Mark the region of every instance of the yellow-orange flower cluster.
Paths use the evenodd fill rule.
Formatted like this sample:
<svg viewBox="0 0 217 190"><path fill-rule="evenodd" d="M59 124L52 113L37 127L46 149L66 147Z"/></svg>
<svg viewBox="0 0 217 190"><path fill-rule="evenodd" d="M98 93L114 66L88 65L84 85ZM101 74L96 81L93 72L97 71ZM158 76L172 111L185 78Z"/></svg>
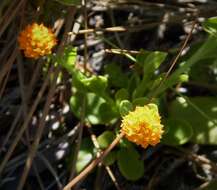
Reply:
<svg viewBox="0 0 217 190"><path fill-rule="evenodd" d="M127 115L123 117L122 123L121 125L121 129L127 139L145 148L149 145L155 146L158 142L159 144L163 131L163 125L159 122L161 122L160 117L157 106L154 104L149 104L142 107L136 107L135 111L131 112Z"/></svg>
<svg viewBox="0 0 217 190"><path fill-rule="evenodd" d="M26 57L33 58L38 58L42 56L47 55L51 53L51 50L56 44L57 43L56 38L52 31L48 28L46 27L42 24L38 25L37 23L34 23L30 25L27 25L25 29L19 34L18 39L20 49L24 50L24 53Z"/></svg>

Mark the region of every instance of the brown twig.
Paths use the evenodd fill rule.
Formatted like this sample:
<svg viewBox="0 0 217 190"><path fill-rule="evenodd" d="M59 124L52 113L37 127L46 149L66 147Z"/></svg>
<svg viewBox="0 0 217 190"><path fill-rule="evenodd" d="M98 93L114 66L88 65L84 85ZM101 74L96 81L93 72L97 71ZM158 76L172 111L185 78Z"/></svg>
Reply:
<svg viewBox="0 0 217 190"><path fill-rule="evenodd" d="M202 165L206 164L210 166L210 170L214 173L217 174L217 167L216 163L215 163L209 159L203 156L195 154L188 150L183 148L178 148L178 150L182 152L183 153L185 153L181 155L183 155L188 159L193 161L199 165L201 168L201 164Z"/></svg>
<svg viewBox="0 0 217 190"><path fill-rule="evenodd" d="M95 148L96 148L97 152L97 157L100 157L100 155L102 151L100 148L100 147L95 134L93 133L91 129L91 125L89 125L87 126L89 131L91 135L91 139L93 143ZM117 190L121 190L120 186L119 185L115 176L109 166L105 166L105 168L108 174L115 186Z"/></svg>
<svg viewBox="0 0 217 190"><path fill-rule="evenodd" d="M80 34L92 33L103 32L135 32L146 29L150 29L151 28L159 25L160 23L161 22L158 22L154 23L149 23L144 25L140 25L132 27L126 26L119 26L103 28L93 29L87 29L81 30L77 33ZM70 32L67 34L71 35L74 33Z"/></svg>
<svg viewBox="0 0 217 190"><path fill-rule="evenodd" d="M85 121L86 103L85 97L84 96L83 101L81 107L81 120L80 122L78 136L75 150L74 155L75 155L72 162L72 166L70 174L70 176L69 180L73 179L73 178L75 174L75 168L78 157L78 155L80 148L82 140L83 130ZM87 33L85 33L84 36L84 59L83 68L85 74L87 71L88 55L87 38ZM84 21L85 29L87 29L88 25L88 17L87 13L86 0L83 0L82 5L83 3L83 9Z"/></svg>
<svg viewBox="0 0 217 190"><path fill-rule="evenodd" d="M2 83L3 83L0 90L0 99L1 99L3 94L8 81L10 74L11 70L10 68L6 75Z"/></svg>
<svg viewBox="0 0 217 190"><path fill-rule="evenodd" d="M71 186L72 187L81 180L97 166L97 164L99 164L107 155L119 142L124 135L124 133L120 133L109 146L100 156L100 157L97 158L90 163L82 172L67 184L63 189L64 190L70 190Z"/></svg>
<svg viewBox="0 0 217 190"><path fill-rule="evenodd" d="M125 55L127 52L127 54L131 54L134 55L132 54L136 55L140 53L140 51L131 50L119 49L105 49L105 51L104 49L105 53L114 54L121 55L121 54Z"/></svg>
<svg viewBox="0 0 217 190"><path fill-rule="evenodd" d="M17 56L18 52L19 51L17 47L16 46L12 53L7 62L4 66L2 70L0 72L0 84L1 84L4 77L10 70L11 69L14 62Z"/></svg>
<svg viewBox="0 0 217 190"><path fill-rule="evenodd" d="M1 36L4 32L7 27L16 15L20 8L22 7L23 3L25 3L26 0L19 0L17 1L9 7L6 13L5 14L5 15L0 24L2 27L0 29L0 38Z"/></svg>
<svg viewBox="0 0 217 190"><path fill-rule="evenodd" d="M201 155L199 155L193 152L192 151L185 148L180 147L176 147L176 149L175 150L172 146L172 148L167 150L167 152L174 154L178 156L183 157L186 159L191 161L195 163L200 167L203 168L204 165L208 165L209 166L209 170L212 172L214 173L212 174L217 174L217 167L216 163L205 157Z"/></svg>

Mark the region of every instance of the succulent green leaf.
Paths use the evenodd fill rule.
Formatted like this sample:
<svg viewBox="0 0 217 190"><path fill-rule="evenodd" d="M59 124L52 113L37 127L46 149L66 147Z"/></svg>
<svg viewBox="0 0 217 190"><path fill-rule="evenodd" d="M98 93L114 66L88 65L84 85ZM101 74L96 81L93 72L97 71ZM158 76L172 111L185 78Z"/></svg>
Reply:
<svg viewBox="0 0 217 190"><path fill-rule="evenodd" d="M119 107L119 111L121 115L122 116L123 116L129 113L129 111L132 111L133 110L133 106L131 102L127 100L124 100L120 102Z"/></svg>
<svg viewBox="0 0 217 190"><path fill-rule="evenodd" d="M108 147L112 142L115 138L115 136L113 132L109 131L107 131L103 132L100 136L97 137L97 142L98 142L101 149L104 149Z"/></svg>
<svg viewBox="0 0 217 190"><path fill-rule="evenodd" d="M214 18L209 18L202 23L203 29L210 34L216 37L217 37L217 17L212 17Z"/></svg>
<svg viewBox="0 0 217 190"><path fill-rule="evenodd" d="M100 95L103 95L108 83L107 77L103 76L92 76L88 78L87 77L81 80L81 81L87 89L89 92L93 92Z"/></svg>
<svg viewBox="0 0 217 190"><path fill-rule="evenodd" d="M103 164L107 166L111 165L116 161L117 157L117 152L116 151L113 151L109 152L109 153L103 160Z"/></svg>
<svg viewBox="0 0 217 190"><path fill-rule="evenodd" d="M66 46L64 50L63 55L62 55L58 57L57 58L57 62L70 73L72 74L75 66L77 55L77 48L70 46Z"/></svg>
<svg viewBox="0 0 217 190"><path fill-rule="evenodd" d="M111 86L121 88L126 88L128 85L128 78L126 74L124 74L121 68L118 64L112 63L107 65L106 64L105 70L105 74L109 75L108 76L108 79Z"/></svg>
<svg viewBox="0 0 217 190"><path fill-rule="evenodd" d="M141 52L137 57L137 61L136 66L137 66L139 70L140 67L143 71L143 75L142 79L136 88L133 93L133 98L138 98L144 96L145 92L152 86L153 82L153 78L155 75L156 70L158 69L161 64L165 59L168 53L156 51L152 52L141 50Z"/></svg>
<svg viewBox="0 0 217 190"><path fill-rule="evenodd" d="M85 114L85 119L86 121L91 123L92 124L110 124L117 120L118 114L118 113L115 106L109 102L108 102L103 98L99 96L95 93L86 93L76 92L70 99L70 106L73 113L79 118L81 118L82 104L83 100L84 102L84 98L86 99Z"/></svg>
<svg viewBox="0 0 217 190"><path fill-rule="evenodd" d="M180 97L178 98L172 102L169 112L169 117L172 118L177 118L181 120L183 120L187 122L191 125L193 130L193 134L191 140L192 141L196 143L203 144L217 144L217 97L194 97L186 99L187 98Z"/></svg>
<svg viewBox="0 0 217 190"><path fill-rule="evenodd" d="M148 104L150 100L146 97L140 97L142 98L138 98L134 99L132 103L134 107L137 106L143 106L147 104L147 102Z"/></svg>
<svg viewBox="0 0 217 190"><path fill-rule="evenodd" d="M181 145L186 143L189 141L193 134L192 128L190 124L184 120L177 119L173 118L171 118L167 120L165 124L165 133L163 136L162 142L169 145Z"/></svg>
<svg viewBox="0 0 217 190"><path fill-rule="evenodd" d="M143 73L144 77L148 77L146 76L152 74L157 70L155 69L158 69L161 64L165 59L167 55L167 53L163 52L156 51L152 52L148 52L148 51L141 50L141 52L136 58L138 63L143 69Z"/></svg>
<svg viewBox="0 0 217 190"><path fill-rule="evenodd" d="M93 151L94 147L90 139L88 138L86 138L82 140L80 148L78 155L78 158L76 164L76 170L78 173L82 171L90 162L93 158Z"/></svg>
<svg viewBox="0 0 217 190"><path fill-rule="evenodd" d="M117 156L117 161L119 169L122 174L126 179L130 180L135 181L139 179L143 176L144 172L144 164L140 157L139 153L137 152L135 148L131 147L132 148L122 148L118 151Z"/></svg>
<svg viewBox="0 0 217 190"><path fill-rule="evenodd" d="M118 105L122 100L127 100L129 97L129 93L128 92L125 88L121 88L121 89L117 91L115 95L115 99Z"/></svg>
<svg viewBox="0 0 217 190"><path fill-rule="evenodd" d="M171 87L179 82L180 82L180 75L181 75L189 71L192 66L198 62L202 60L209 59L216 59L217 57L216 51L217 47L217 38L214 36L209 36L205 42L198 48L192 56L185 61L183 61L181 65L176 71L172 73L169 77L164 83L158 93L160 93Z"/></svg>

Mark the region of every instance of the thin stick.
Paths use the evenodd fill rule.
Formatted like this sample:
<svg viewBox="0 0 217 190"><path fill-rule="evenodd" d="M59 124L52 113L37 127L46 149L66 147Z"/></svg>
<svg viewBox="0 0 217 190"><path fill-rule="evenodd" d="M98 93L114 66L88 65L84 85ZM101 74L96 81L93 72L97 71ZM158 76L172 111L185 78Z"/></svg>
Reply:
<svg viewBox="0 0 217 190"><path fill-rule="evenodd" d="M106 170L109 175L117 190L121 190L121 189L112 171L110 167L109 166L105 166Z"/></svg>
<svg viewBox="0 0 217 190"><path fill-rule="evenodd" d="M77 141L74 153L73 161L72 162L72 166L71 168L69 180L73 179L73 178L75 174L76 164L78 157L79 152L82 140L83 130L85 118L85 115L86 103L85 98L82 103L83 103L81 109L81 122L79 123L78 134Z"/></svg>
<svg viewBox="0 0 217 190"><path fill-rule="evenodd" d="M70 174L70 176L69 180L73 179L73 178L75 174L76 163L78 158L78 155L80 148L82 140L83 130L85 121L86 103L85 96L82 101L81 112L81 123L80 121L78 136L75 150L74 155L75 155L72 162L72 166ZM88 72L87 71L88 56L87 41L87 34L88 33L84 34L84 61L83 65L84 73ZM84 21L85 29L87 29L88 25L88 18L87 13L86 0L85 0L82 1L84 14Z"/></svg>
<svg viewBox="0 0 217 190"><path fill-rule="evenodd" d="M84 35L84 71L86 74L86 70L88 59L88 53L87 44L87 40L88 36L86 32ZM87 31L88 25L88 18L87 13L86 0L83 0L84 6L84 20L85 28Z"/></svg>
<svg viewBox="0 0 217 190"><path fill-rule="evenodd" d="M35 164L33 164L33 169L35 173L36 177L38 181L39 187L40 185L41 190L45 190L45 188L42 180L37 169L37 168Z"/></svg>
<svg viewBox="0 0 217 190"><path fill-rule="evenodd" d="M0 84L1 84L3 79L7 72L11 69L14 62L17 56L18 52L18 48L16 47L12 53L6 64L5 64L3 68L0 72Z"/></svg>
<svg viewBox="0 0 217 190"><path fill-rule="evenodd" d="M0 99L1 99L3 94L8 81L11 70L11 68L7 73L5 77L2 85L0 91Z"/></svg>
<svg viewBox="0 0 217 190"><path fill-rule="evenodd" d="M197 22L195 21L197 20L195 20L192 25L191 30L184 41L183 44L180 49L177 55L173 61L172 62L172 63L164 77L161 81L157 88L156 89L151 96L150 101L150 103L153 99L158 93L160 89L168 77L174 67L177 63L177 62L186 46L189 40L192 35L192 33L194 29Z"/></svg>
<svg viewBox="0 0 217 190"><path fill-rule="evenodd" d="M119 49L105 49L105 51L104 49L105 53L114 54L121 55L121 54L125 55L126 53L131 54L135 54L136 55L140 53L140 51L131 50Z"/></svg>
<svg viewBox="0 0 217 190"><path fill-rule="evenodd" d="M100 156L100 157L97 158L90 163L82 172L67 184L63 189L64 190L70 190L70 188L71 188L77 183L81 180L97 166L97 164L99 164L107 155L119 142L124 135L124 133L120 133L114 140L110 145Z"/></svg>
<svg viewBox="0 0 217 190"><path fill-rule="evenodd" d="M133 26L118 26L103 28L97 28L95 29L91 28L87 29L79 30L80 31L76 33L74 32L69 32L68 35L81 34L91 33L104 32L112 32L110 33L117 32L137 32L142 30L149 29L155 27L160 25L158 24L163 24L166 23L164 24L168 23L163 21L160 22L161 21L157 22L145 23L142 25L136 25L132 27Z"/></svg>
<svg viewBox="0 0 217 190"><path fill-rule="evenodd" d="M37 155L44 163L47 167L50 172L53 176L57 184L58 188L59 189L61 190L63 186L62 185L56 172L52 165L50 163L48 159L47 161L47 159L42 153L38 152ZM33 165L34 167L34 164Z"/></svg>
<svg viewBox="0 0 217 190"><path fill-rule="evenodd" d="M21 0L15 3L15 9L14 7L13 11L9 10L8 11L5 15L5 16L9 16L9 18L5 18L5 22L7 23L3 23L3 21L0 23L2 27L1 26L0 33L0 38L1 36L4 32L5 30L12 20L16 15L19 10L22 6L23 2L24 4L26 0ZM11 9L11 8L12 7L8 8Z"/></svg>
<svg viewBox="0 0 217 190"><path fill-rule="evenodd" d="M102 152L101 150L95 134L93 133L91 129L91 125L88 125L89 132L91 133L91 139L93 143L95 148L96 148L97 152L97 157L100 157L101 152ZM108 174L115 186L117 190L121 190L121 189L112 171L109 166L105 166L105 168Z"/></svg>

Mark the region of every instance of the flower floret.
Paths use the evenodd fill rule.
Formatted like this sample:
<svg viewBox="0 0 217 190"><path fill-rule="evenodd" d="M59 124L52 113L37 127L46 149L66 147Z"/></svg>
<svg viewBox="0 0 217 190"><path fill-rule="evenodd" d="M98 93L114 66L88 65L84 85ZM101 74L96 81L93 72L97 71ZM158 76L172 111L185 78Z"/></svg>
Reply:
<svg viewBox="0 0 217 190"><path fill-rule="evenodd" d="M155 146L155 145L159 143L163 132L163 125L159 122L161 121L160 116L158 112L157 106L154 104L149 104L142 107L138 106L133 112L129 112L129 114L123 117L121 128L122 131L125 135L128 140L140 145L145 148L149 145Z"/></svg>
<svg viewBox="0 0 217 190"><path fill-rule="evenodd" d="M19 46L21 50L24 50L24 54L26 57L33 58L38 58L45 55L51 54L51 52L52 48L56 45L57 41L55 36L51 30L52 29L50 29L41 24L34 23L30 25L27 25L25 29L19 34L18 38Z"/></svg>

